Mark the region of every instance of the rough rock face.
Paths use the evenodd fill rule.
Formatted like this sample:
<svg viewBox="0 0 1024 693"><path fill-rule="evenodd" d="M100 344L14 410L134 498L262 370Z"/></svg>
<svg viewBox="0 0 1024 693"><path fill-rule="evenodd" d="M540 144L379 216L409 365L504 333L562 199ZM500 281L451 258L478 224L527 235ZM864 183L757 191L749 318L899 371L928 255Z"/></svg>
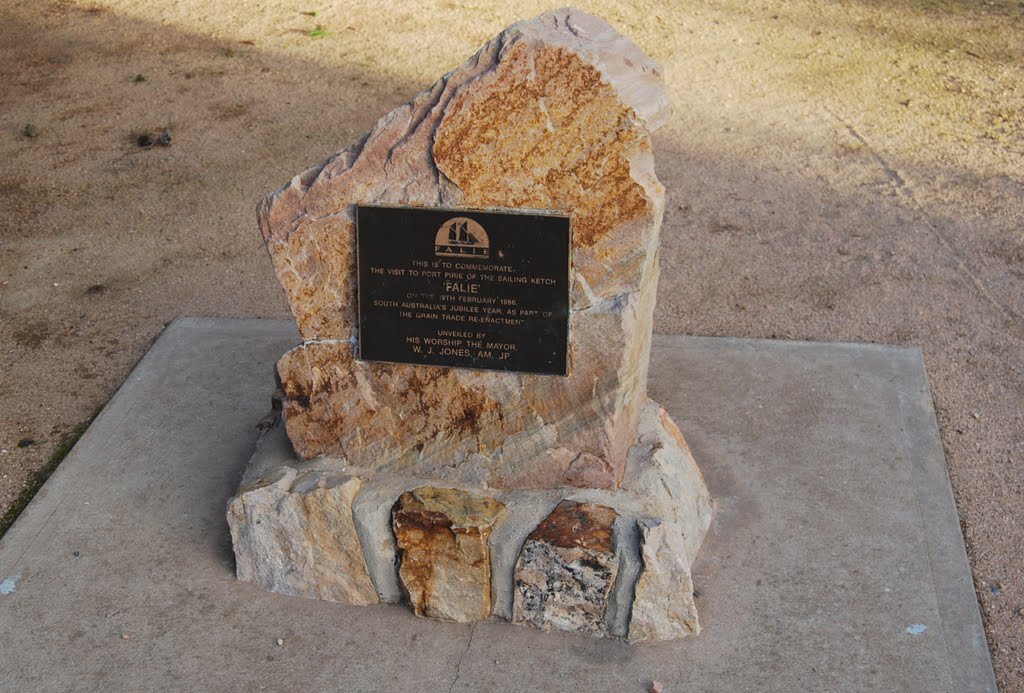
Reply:
<svg viewBox="0 0 1024 693"><path fill-rule="evenodd" d="M326 453L343 459L354 468L423 475L498 488L615 487L621 480L645 394L657 270L657 250L664 191L654 172L649 134L669 115L660 68L602 20L565 8L509 27L463 65L406 104L383 117L361 141L294 179L259 205L260 228L306 343L284 355L277 366L285 393L284 412L288 434L299 456L308 459ZM557 377L356 361L354 204L422 205L449 208L532 208L569 212L572 219L569 376Z"/></svg>
<svg viewBox="0 0 1024 693"><path fill-rule="evenodd" d="M236 560L236 572L239 579L256 583L271 591L331 601L363 605L378 603L378 595L367 572L360 541L355 529L352 508L354 499L362 484L359 478L343 476L330 477L318 471L299 473L285 466L259 481L256 485L242 488L229 502L228 519Z"/></svg>
<svg viewBox="0 0 1024 693"><path fill-rule="evenodd" d="M694 600L692 579L682 529L674 524L663 524L655 521L640 523L642 571L636 584L628 635L631 641L676 639L701 632Z"/></svg>
<svg viewBox="0 0 1024 693"><path fill-rule="evenodd" d="M418 615L467 622L495 616L548 629L635 640L670 640L699 631L690 569L710 522L713 504L680 430L646 392L664 190L654 174L650 135L669 115L659 67L601 20L564 8L509 27L458 69L379 121L364 138L266 198L259 207L260 229L305 341L279 359L284 425L266 431L228 511L239 577L285 593L352 603L407 600ZM570 219L568 376L556 376L358 361L355 205L408 205L449 209L550 210Z"/></svg>
<svg viewBox="0 0 1024 693"><path fill-rule="evenodd" d="M393 510L393 527L399 550L400 562L399 574L404 592L417 615L464 622L487 619L491 608L491 573L488 541L493 523L505 512L505 506L498 501L459 490L426 487L402 494Z"/></svg>
<svg viewBox="0 0 1024 693"><path fill-rule="evenodd" d="M642 410L637 442L630 453L622 489L640 498L640 509L643 515L674 526L683 534L681 547L688 567L694 561L713 517L713 503L704 479L681 432L663 408L651 399Z"/></svg>
<svg viewBox="0 0 1024 693"><path fill-rule="evenodd" d="M699 632L690 568L711 521L712 505L705 483L678 429L658 403L648 400L643 408L636 440L629 453L623 484L618 489L490 490L475 486L459 490L426 486L422 477L371 471L357 477L342 459L323 456L309 461L296 460L284 431L278 425L264 432L228 513L240 577L279 592L346 602L408 601L419 615L464 621L499 618L605 637L626 637L635 641L676 639Z"/></svg>
<svg viewBox="0 0 1024 693"><path fill-rule="evenodd" d="M608 604L618 565L613 544L613 528L618 515L611 507L563 500L529 536L523 546L514 572L513 622L528 623L546 630L553 628L593 635L605 635Z"/></svg>

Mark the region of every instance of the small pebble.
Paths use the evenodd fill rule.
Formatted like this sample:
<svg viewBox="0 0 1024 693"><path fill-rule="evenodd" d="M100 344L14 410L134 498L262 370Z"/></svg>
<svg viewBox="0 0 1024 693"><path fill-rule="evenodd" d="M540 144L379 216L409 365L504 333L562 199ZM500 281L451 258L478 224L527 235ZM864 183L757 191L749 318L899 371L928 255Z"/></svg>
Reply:
<svg viewBox="0 0 1024 693"><path fill-rule="evenodd" d="M129 635L126 633L122 633L121 635L121 639L123 640L127 640L129 639Z"/></svg>
<svg viewBox="0 0 1024 693"><path fill-rule="evenodd" d="M172 142L172 136L170 130L164 130L157 138L156 143L162 146L170 146Z"/></svg>
<svg viewBox="0 0 1024 693"><path fill-rule="evenodd" d="M276 641L276 642L278 646L282 646L284 642L284 640L280 638L279 637Z"/></svg>
<svg viewBox="0 0 1024 693"><path fill-rule="evenodd" d="M653 680L650 685L649 689L649 693L663 693L663 684L657 680Z"/></svg>

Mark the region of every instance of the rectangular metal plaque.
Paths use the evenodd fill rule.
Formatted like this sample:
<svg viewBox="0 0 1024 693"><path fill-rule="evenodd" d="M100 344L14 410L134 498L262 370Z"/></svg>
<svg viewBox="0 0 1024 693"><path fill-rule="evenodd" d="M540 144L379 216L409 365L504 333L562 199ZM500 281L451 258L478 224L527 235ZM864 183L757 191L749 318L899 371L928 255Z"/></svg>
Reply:
<svg viewBox="0 0 1024 693"><path fill-rule="evenodd" d="M570 218L555 214L487 212L423 208L358 206L356 219L357 237L359 317L359 358L366 360L565 375L568 343Z"/></svg>

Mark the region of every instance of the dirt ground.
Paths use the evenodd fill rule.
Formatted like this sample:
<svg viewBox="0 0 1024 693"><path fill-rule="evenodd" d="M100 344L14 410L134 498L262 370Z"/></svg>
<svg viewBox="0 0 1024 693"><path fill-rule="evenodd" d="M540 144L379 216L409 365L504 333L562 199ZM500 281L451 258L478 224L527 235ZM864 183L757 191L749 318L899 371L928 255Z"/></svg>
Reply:
<svg viewBox="0 0 1024 693"><path fill-rule="evenodd" d="M676 115L655 140L658 171L668 188L656 330L660 332L915 345L922 348L1000 687L1024 692L1024 257L1024 2L700 0L671 4L626 0L578 5L603 16L665 66ZM70 432L109 398L170 319L184 315L286 317L289 313L255 226L254 205L263 194L352 141L381 116L453 68L505 25L552 8L537 2L320 2L300 0L153 3L136 0L45 2L0 5L0 512L9 506Z"/></svg>

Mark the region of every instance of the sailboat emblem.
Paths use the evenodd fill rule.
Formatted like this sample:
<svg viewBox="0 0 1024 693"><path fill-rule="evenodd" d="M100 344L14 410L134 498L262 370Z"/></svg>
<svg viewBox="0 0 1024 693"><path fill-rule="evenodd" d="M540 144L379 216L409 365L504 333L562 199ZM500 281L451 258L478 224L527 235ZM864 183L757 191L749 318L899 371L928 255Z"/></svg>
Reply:
<svg viewBox="0 0 1024 693"><path fill-rule="evenodd" d="M443 257L453 257L477 259L485 259L489 257L489 239L487 233L480 224L473 220L465 217L457 217L448 220L439 228L435 237L435 255Z"/></svg>

